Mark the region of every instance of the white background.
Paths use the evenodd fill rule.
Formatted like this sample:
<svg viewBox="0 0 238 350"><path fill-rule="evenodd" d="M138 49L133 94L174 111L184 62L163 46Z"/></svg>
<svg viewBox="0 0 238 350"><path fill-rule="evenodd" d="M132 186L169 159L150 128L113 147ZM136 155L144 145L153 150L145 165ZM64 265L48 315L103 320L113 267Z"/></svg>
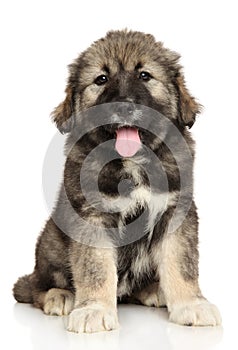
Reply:
<svg viewBox="0 0 238 350"><path fill-rule="evenodd" d="M0 49L1 147L1 264L0 294L1 298L1 333L0 342L6 341L4 348L45 349L158 349L237 349L236 331L237 325L237 224L237 117L238 83L237 64L238 60L237 41L237 16L236 1L227 0L223 1L131 1L73 1L46 1L8 0L0 4ZM204 106L204 110L192 130L197 146L195 177L196 201L199 209L200 221L200 281L202 289L207 298L219 306L223 319L223 328L187 328L169 324L165 311L136 306L124 306L119 309L121 327L120 331L87 336L67 333L64 328L64 319L44 316L40 311L24 305L16 304L11 295L12 285L19 276L32 271L34 260L34 249L37 236L49 214L44 201L41 185L42 179L42 166L46 150L56 130L48 115L63 98L68 64L93 41L103 36L110 29L120 29L125 27L154 34L157 39L163 41L166 46L181 53L188 87ZM55 158L59 157L56 151Z"/></svg>

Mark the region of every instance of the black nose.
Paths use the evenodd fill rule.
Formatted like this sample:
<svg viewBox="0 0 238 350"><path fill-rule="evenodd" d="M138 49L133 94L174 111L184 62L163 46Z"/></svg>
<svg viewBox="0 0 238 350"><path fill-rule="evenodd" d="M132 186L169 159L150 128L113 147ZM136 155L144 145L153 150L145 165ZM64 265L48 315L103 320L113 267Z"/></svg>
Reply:
<svg viewBox="0 0 238 350"><path fill-rule="evenodd" d="M130 102L125 102L125 100L123 101L118 101L116 104L116 106L115 111L118 116L126 117L126 116L130 115L134 112L135 108L134 104Z"/></svg>

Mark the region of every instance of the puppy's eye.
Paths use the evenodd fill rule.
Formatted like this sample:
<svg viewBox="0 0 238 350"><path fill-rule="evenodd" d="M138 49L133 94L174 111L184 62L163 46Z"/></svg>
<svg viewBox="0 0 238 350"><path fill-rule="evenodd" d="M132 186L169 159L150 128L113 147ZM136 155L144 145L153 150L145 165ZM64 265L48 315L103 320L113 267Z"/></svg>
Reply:
<svg viewBox="0 0 238 350"><path fill-rule="evenodd" d="M143 71L142 71L139 76L139 80L140 79L144 81L149 81L152 77L150 74L150 73Z"/></svg>
<svg viewBox="0 0 238 350"><path fill-rule="evenodd" d="M108 77L105 75L101 75L97 77L94 82L96 85L101 85L105 84L108 80Z"/></svg>

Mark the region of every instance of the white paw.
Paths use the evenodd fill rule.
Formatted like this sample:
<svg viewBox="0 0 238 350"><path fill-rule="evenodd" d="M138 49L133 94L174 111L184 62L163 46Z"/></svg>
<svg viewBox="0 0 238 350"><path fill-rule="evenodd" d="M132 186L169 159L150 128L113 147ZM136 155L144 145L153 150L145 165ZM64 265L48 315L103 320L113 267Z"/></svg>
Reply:
<svg viewBox="0 0 238 350"><path fill-rule="evenodd" d="M74 302L74 297L72 293L70 291L53 288L48 291L45 296L43 310L45 314L51 315L55 315L60 316L67 315L73 310Z"/></svg>
<svg viewBox="0 0 238 350"><path fill-rule="evenodd" d="M83 333L83 332L88 333L107 331L112 330L118 328L118 321L117 314L116 310L112 309L108 309L104 306L100 304L94 304L84 307L73 310L69 316L68 325L67 329L72 332Z"/></svg>
<svg viewBox="0 0 238 350"><path fill-rule="evenodd" d="M181 325L194 326L216 326L221 324L221 317L219 312L216 306L210 303L206 300L198 299L193 302L187 304L179 305L172 305L169 319L170 321Z"/></svg>

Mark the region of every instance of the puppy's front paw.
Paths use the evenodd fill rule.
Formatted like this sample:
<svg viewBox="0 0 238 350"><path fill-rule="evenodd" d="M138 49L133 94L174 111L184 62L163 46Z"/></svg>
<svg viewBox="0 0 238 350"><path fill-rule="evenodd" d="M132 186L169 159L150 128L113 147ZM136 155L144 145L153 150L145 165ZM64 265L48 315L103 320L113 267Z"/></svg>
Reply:
<svg viewBox="0 0 238 350"><path fill-rule="evenodd" d="M182 305L174 305L171 309L169 320L172 322L183 325L192 326L216 326L221 324L221 317L219 312L216 306L210 303L207 300L199 299L195 301L188 304Z"/></svg>
<svg viewBox="0 0 238 350"><path fill-rule="evenodd" d="M107 308L101 304L94 304L84 307L73 310L69 316L68 325L67 329L69 331L81 333L86 332L84 333L89 333L112 330L118 328L118 319L116 310Z"/></svg>

